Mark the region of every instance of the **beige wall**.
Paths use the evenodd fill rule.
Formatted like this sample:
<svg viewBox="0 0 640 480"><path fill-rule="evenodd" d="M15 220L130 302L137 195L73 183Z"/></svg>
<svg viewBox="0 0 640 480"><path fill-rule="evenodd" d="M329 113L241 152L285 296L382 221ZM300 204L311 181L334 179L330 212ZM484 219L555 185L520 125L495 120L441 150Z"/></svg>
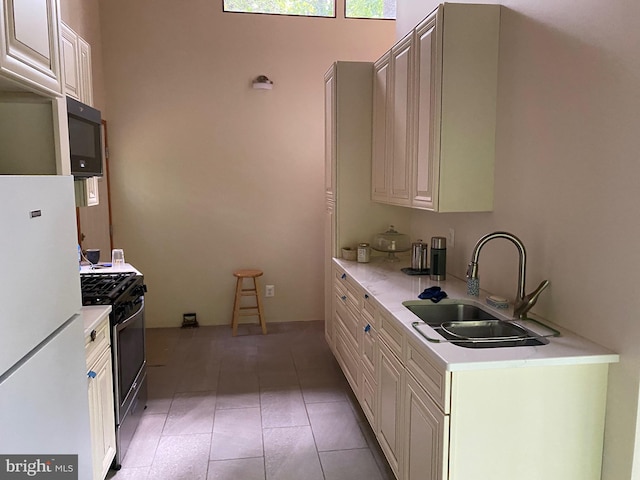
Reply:
<svg viewBox="0 0 640 480"><path fill-rule="evenodd" d="M275 297L264 299L267 322L323 319L323 225L324 203L323 180L323 75L334 60L375 60L394 41L395 22L222 14L219 1L107 0L100 2L100 8L110 140L115 247L124 248L126 259L144 272L149 289L147 317L149 326L180 326L183 312L196 312L201 324L229 324L235 284L233 269L253 267L264 269L263 284L275 284ZM252 90L251 80L264 73L276 83L272 91Z"/></svg>
<svg viewBox="0 0 640 480"><path fill-rule="evenodd" d="M640 479L640 465L633 461L638 409L640 310L637 280L640 263L638 207L640 203L640 158L640 63L638 54L640 3L634 0L597 1L593 0L541 2L534 0L507 0L501 21L495 208L491 214L442 214L414 213L412 235L427 237L455 229L455 247L448 250L449 271L463 277L474 244L482 234L501 229L513 232L523 240L528 250L527 292L532 290L545 278L552 282L535 309L538 313L620 353L621 363L611 367L604 470L604 480ZM517 251L508 241L496 241L484 248L479 262L482 287L512 298L516 290ZM397 38L401 37L438 4L434 1L398 0Z"/></svg>

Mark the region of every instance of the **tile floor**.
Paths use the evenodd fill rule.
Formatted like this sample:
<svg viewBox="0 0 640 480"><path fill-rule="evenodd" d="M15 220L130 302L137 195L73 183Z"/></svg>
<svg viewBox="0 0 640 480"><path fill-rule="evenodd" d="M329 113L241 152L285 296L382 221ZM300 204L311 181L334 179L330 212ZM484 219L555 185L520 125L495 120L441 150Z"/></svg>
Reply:
<svg viewBox="0 0 640 480"><path fill-rule="evenodd" d="M148 406L119 471L109 472L108 479L163 480L393 480L393 475L380 450L369 425L324 339L323 322L293 322L268 325L269 334L263 337L257 325L240 325L238 337L232 337L228 326L185 329L147 329L148 386L149 390Z"/></svg>

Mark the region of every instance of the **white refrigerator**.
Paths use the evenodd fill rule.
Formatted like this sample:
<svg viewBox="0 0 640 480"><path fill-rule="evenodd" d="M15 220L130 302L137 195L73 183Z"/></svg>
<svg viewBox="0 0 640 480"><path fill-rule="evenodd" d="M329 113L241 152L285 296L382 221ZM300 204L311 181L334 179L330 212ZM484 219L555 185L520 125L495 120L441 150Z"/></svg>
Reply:
<svg viewBox="0 0 640 480"><path fill-rule="evenodd" d="M73 180L70 176L0 176L0 455L38 455L51 457L57 455L78 455L78 479L92 479L92 469L83 324L79 312L81 304ZM0 479L4 472L0 463Z"/></svg>

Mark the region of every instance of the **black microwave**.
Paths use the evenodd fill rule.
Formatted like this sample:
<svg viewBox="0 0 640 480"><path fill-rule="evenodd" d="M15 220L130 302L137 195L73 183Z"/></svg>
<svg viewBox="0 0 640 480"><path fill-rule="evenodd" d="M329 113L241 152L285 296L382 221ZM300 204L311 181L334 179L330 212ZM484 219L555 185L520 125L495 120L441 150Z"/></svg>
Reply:
<svg viewBox="0 0 640 480"><path fill-rule="evenodd" d="M102 167L103 159L101 115L100 111L67 96L67 103L71 172L72 176L84 178L103 175Z"/></svg>

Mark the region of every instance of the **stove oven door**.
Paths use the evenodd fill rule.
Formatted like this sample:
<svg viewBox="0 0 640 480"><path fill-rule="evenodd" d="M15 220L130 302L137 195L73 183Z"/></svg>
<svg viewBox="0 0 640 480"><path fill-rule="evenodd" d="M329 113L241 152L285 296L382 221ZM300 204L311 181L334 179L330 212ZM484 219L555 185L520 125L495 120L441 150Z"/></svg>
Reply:
<svg viewBox="0 0 640 480"><path fill-rule="evenodd" d="M116 419L120 423L129 409L134 399L135 393L144 377L146 367L145 342L144 301L144 296L140 296L134 303L133 313L127 318L113 327L114 333L113 339L114 343L114 384L116 388Z"/></svg>

